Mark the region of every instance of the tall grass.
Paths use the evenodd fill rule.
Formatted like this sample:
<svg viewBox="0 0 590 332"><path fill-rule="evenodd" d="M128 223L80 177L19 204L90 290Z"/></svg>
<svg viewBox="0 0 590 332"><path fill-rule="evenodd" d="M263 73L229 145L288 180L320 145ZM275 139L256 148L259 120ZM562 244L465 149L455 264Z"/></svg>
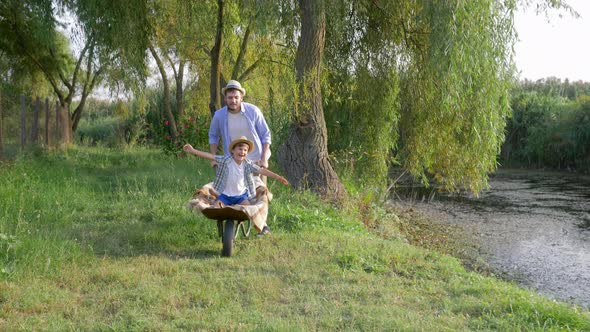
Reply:
<svg viewBox="0 0 590 332"><path fill-rule="evenodd" d="M387 218L387 213L361 211L354 204L337 208L322 202L312 193L295 193L270 179L269 186L274 196L269 215L271 235L237 239L235 257L220 257L221 245L213 222L186 210L185 206L194 189L211 180L214 175L207 162L196 159L170 159L157 151L137 148L117 151L100 148L75 148L65 153L58 152L25 156L0 168L0 330L252 330L590 330L590 314L581 308L551 301L508 283L467 271L454 257L409 245L397 229L395 218L371 228L379 229L378 234L367 231L368 218Z"/></svg>

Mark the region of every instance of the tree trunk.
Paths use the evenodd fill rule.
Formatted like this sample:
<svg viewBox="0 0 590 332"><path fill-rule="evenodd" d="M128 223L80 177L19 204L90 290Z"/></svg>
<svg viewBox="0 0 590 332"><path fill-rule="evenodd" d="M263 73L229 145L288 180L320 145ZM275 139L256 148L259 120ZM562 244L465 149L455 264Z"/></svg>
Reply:
<svg viewBox="0 0 590 332"><path fill-rule="evenodd" d="M93 63L92 59L94 58L94 45L90 50L87 60L86 77L81 93L80 102L76 108L70 119L71 123L71 127L72 133L76 132L82 113L84 109L87 98L97 83L97 82L101 80L101 76L104 69L104 65L99 67L96 71L93 71Z"/></svg>
<svg viewBox="0 0 590 332"><path fill-rule="evenodd" d="M61 123L69 126L66 137L65 135L66 145L71 143L72 134L77 129L73 126L75 118L80 116L75 113L71 115L70 108L76 91L76 87L78 83L78 77L80 73L85 54L88 53L87 66L87 75L90 75L91 69L91 65L94 52L95 42L93 39L89 39L78 59L74 71L72 75L71 82L58 70L59 76L64 86L67 86L68 93L63 98L59 97L61 94L57 91L60 103L63 112L68 117L68 121L62 121ZM83 87L83 99L85 99L84 94L88 95L87 86ZM83 105L82 108L77 108L81 112L83 108ZM64 128L64 136L66 132Z"/></svg>
<svg viewBox="0 0 590 332"><path fill-rule="evenodd" d="M178 119L182 119L184 112L183 93L184 95L183 86L183 82L185 62L183 59L179 60L179 65L178 72L175 78L176 80L176 100Z"/></svg>
<svg viewBox="0 0 590 332"><path fill-rule="evenodd" d="M250 22L247 27L243 37L239 53L233 68L232 73L230 79L238 80L239 78L239 72L241 71L243 62L244 60L248 45L249 39L249 37L251 33L251 27L252 23Z"/></svg>
<svg viewBox="0 0 590 332"><path fill-rule="evenodd" d="M177 128L175 119L172 113L170 101L170 89L165 69L163 64L154 47L151 44L149 47L150 51L156 62L159 70L162 77L162 82L164 91L163 102L164 112L166 116L168 121L169 133L173 141L176 141L177 135Z"/></svg>
<svg viewBox="0 0 590 332"><path fill-rule="evenodd" d="M221 108L221 52L223 41L223 29L224 7L224 0L218 0L218 12L217 31L215 40L215 44L211 52L211 64L210 87L210 100L209 107L212 117L217 109Z"/></svg>
<svg viewBox="0 0 590 332"><path fill-rule="evenodd" d="M296 57L296 70L299 95L297 102L294 122L290 126L286 142L279 148L279 163L286 173L289 180L296 188L301 189L308 188L317 193L333 198L340 198L345 193L344 188L328 159L327 140L327 130L323 112L320 79L320 73L324 47L326 22L324 0L300 0L301 34Z"/></svg>
<svg viewBox="0 0 590 332"><path fill-rule="evenodd" d="M82 94L81 99L79 103L71 117L72 126L72 132L76 132L79 122L81 119L81 115L83 110L85 106L85 103L87 99L88 95L86 94Z"/></svg>
<svg viewBox="0 0 590 332"><path fill-rule="evenodd" d="M176 84L176 96L175 94L176 102L176 119L180 121L183 118L184 112L183 93L184 95L183 85L185 64L186 62L180 55L178 58L178 70L176 70L176 65L170 56L166 53L163 53L171 68L172 68Z"/></svg>
<svg viewBox="0 0 590 332"><path fill-rule="evenodd" d="M61 109L59 113L60 117L61 140L61 144L63 147L67 147L71 142L71 123L68 108L69 110L69 105L66 104L65 106L60 106Z"/></svg>

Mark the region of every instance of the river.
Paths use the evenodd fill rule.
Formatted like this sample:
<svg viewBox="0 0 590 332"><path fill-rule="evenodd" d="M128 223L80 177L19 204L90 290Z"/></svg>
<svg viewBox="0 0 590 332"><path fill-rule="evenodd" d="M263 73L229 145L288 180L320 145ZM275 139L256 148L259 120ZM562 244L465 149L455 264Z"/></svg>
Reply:
<svg viewBox="0 0 590 332"><path fill-rule="evenodd" d="M576 304L590 308L590 177L563 173L532 172L517 170L501 170L489 178L490 189L480 194L479 198L437 194L425 199L414 199L411 203L432 221L459 226L475 238L485 260L493 270L525 287L529 287L550 298Z"/></svg>

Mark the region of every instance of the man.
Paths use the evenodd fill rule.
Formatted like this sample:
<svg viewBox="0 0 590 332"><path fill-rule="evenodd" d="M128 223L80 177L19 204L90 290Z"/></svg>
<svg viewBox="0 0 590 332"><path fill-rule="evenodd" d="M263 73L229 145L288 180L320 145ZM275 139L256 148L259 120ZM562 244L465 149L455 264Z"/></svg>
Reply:
<svg viewBox="0 0 590 332"><path fill-rule="evenodd" d="M209 130L209 141L211 154L216 155L220 138L223 143L224 153L228 157L230 154L229 143L236 139L244 136L254 143L254 149L248 153L248 158L261 167L268 168L268 160L271 154L270 150L271 138L270 130L260 109L256 106L242 101L246 91L238 81L230 80L222 90L226 105L215 112ZM212 166L217 165L213 161Z"/></svg>
<svg viewBox="0 0 590 332"><path fill-rule="evenodd" d="M223 144L224 155L228 157L231 153L229 143L243 136L254 143L254 147L248 154L247 158L260 167L264 168L268 168L268 160L271 155L270 149L271 139L271 135L270 130L260 109L254 105L243 101L246 91L238 81L230 80L222 90L226 105L215 112L209 130L209 137L210 151L212 155L216 155L220 139ZM265 186L266 176L262 180L259 176L254 177L255 187ZM269 232L268 227L265 226L261 234L265 234ZM217 161L210 161L213 167L217 166Z"/></svg>

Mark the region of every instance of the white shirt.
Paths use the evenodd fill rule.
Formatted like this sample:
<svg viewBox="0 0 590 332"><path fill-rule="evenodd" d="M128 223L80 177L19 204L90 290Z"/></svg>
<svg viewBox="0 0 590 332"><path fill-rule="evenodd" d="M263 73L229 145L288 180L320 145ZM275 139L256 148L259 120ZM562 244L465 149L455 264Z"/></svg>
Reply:
<svg viewBox="0 0 590 332"><path fill-rule="evenodd" d="M232 158L229 163L228 176L225 188L222 193L228 196L238 196L244 193L247 189L245 182L244 171L244 162L239 165Z"/></svg>
<svg viewBox="0 0 590 332"><path fill-rule="evenodd" d="M253 143L255 140L248 121L245 116L241 113L234 114L228 111L228 128L231 140L232 141L241 137L244 136ZM255 162L261 160L260 153L254 143L254 149L248 153L247 158ZM229 151L230 155L233 152Z"/></svg>

